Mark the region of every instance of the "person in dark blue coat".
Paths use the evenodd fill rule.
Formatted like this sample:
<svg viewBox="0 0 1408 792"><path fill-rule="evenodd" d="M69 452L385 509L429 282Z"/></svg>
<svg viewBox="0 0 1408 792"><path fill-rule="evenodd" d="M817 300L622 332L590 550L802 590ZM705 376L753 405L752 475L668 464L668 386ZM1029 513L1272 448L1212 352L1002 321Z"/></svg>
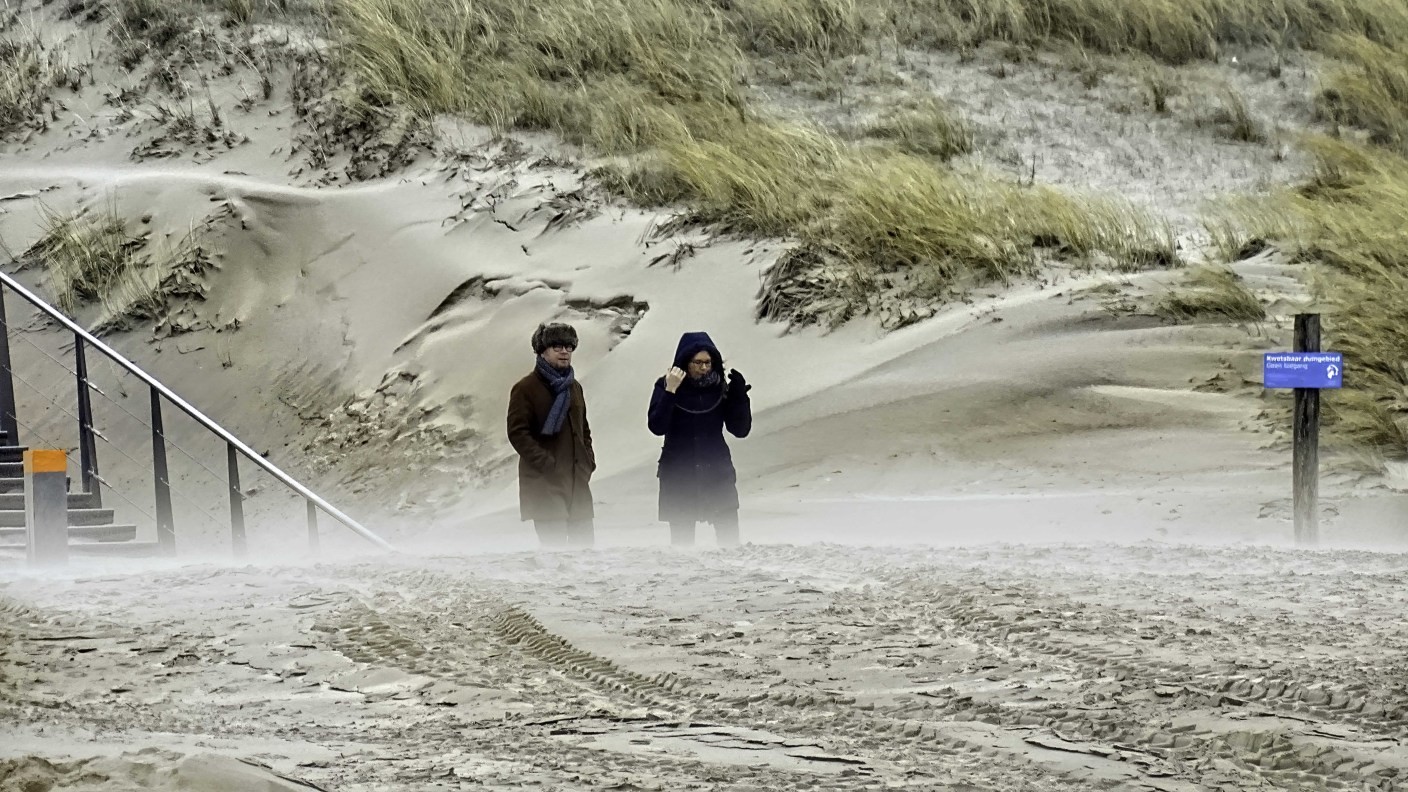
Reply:
<svg viewBox="0 0 1408 792"><path fill-rule="evenodd" d="M692 332L682 335L670 370L655 383L648 414L650 432L665 438L658 466L659 490L659 519L670 524L672 545L693 545L696 522L713 523L718 544L727 547L739 542L738 499L735 470L723 429L742 439L751 431L752 416L748 392L751 388L737 370L725 373L721 352L705 332Z"/></svg>

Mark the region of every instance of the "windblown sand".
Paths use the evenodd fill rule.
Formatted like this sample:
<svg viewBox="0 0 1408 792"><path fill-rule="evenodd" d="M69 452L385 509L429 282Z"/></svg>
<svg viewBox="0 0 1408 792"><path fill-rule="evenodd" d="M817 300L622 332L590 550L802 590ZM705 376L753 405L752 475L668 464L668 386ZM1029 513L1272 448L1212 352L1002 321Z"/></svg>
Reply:
<svg viewBox="0 0 1408 792"><path fill-rule="evenodd" d="M296 567L135 568L63 575L10 575L3 589L0 790L238 789L273 772L329 789L1162 789L1399 789L1405 780L1403 671L1405 563L1399 554L1331 553L1139 543L951 548L768 545L705 553L633 548L581 553L425 557ZM270 779L268 789L295 789L294 782Z"/></svg>
<svg viewBox="0 0 1408 792"><path fill-rule="evenodd" d="M172 130L172 98L99 56L88 81L56 98L51 125L0 144L0 240L8 271L48 295L49 277L22 255L43 235L45 212L112 212L159 251L197 230L214 264L165 321L108 333L107 342L404 551L383 557L324 519L321 558L306 549L303 505L267 476L243 471L251 558L230 560L224 445L167 408L180 560L83 560L49 573L0 558L0 791L522 789L1401 789L1405 776L1403 475L1366 475L1346 457L1326 454L1320 550L1291 549L1289 398L1260 388L1260 353L1289 345L1289 319L1305 298L1304 269L1272 249L1233 265L1270 314L1263 324L1167 323L1151 307L1183 283L1183 271L1107 272L1055 264L1033 280L983 289L893 333L869 316L830 330L756 321L758 286L787 242L744 240L697 229L657 234L670 215L626 206L590 182L590 156L542 136L495 137L482 128L441 119L432 146L402 164L385 141L322 158L296 105L288 56L323 44L259 27L250 42L270 52L271 96L253 66L208 73L203 94L223 112L217 139L193 144ZM1181 116L1140 116L1135 81L1115 73L1093 90L1044 61L1012 65L906 53L905 85L928 85L980 124L984 143L972 158L1019 179L1119 191L1173 223L1191 260L1200 260L1199 202L1292 181L1304 162L1280 143L1236 145ZM754 386L755 433L735 443L745 548L718 552L704 526L697 551L672 552L655 514L657 440L645 428L645 406L681 332L706 329ZM508 386L531 368L530 331L542 320L573 321L583 338L576 360L597 442L597 551L544 555L517 514L513 455L502 433ZM149 395L142 383L90 357L107 504L152 539ZM25 443L74 449L72 337L14 298L6 300ZM1313 73L1272 81L1244 63L1179 72L1192 87L1230 79L1258 114L1303 125ZM51 3L15 2L26 25L77 58L104 38ZM778 89L778 107L811 116L841 113ZM92 303L77 316L91 326L108 317Z"/></svg>

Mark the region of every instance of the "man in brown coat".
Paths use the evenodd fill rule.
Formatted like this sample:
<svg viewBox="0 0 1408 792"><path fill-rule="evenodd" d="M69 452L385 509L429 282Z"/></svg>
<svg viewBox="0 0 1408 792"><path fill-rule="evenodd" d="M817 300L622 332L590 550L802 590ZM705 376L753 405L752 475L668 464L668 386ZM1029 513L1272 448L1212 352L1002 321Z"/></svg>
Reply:
<svg viewBox="0 0 1408 792"><path fill-rule="evenodd" d="M596 466L583 389L575 379L570 360L579 340L575 328L564 323L540 324L532 336L532 348L537 355L535 371L518 381L511 390L507 414L507 436L519 456L520 519L533 521L542 546L590 547L594 542L593 507L589 481Z"/></svg>

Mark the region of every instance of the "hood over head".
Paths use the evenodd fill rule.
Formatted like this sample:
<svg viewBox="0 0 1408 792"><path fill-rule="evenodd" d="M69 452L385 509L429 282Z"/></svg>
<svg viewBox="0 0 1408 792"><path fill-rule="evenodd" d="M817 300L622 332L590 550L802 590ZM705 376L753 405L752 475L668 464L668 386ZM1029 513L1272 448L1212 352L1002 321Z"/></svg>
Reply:
<svg viewBox="0 0 1408 792"><path fill-rule="evenodd" d="M708 351L712 359L714 371L722 373L723 361L721 354L706 332L687 332L682 335L677 348L674 360L674 365L682 369L688 370L688 361L701 350Z"/></svg>

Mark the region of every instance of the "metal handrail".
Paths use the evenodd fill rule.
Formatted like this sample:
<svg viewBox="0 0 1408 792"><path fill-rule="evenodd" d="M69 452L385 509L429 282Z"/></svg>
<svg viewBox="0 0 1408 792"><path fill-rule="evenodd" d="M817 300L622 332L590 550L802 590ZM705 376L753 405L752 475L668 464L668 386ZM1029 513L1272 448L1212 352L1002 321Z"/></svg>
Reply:
<svg viewBox="0 0 1408 792"><path fill-rule="evenodd" d="M270 462L217 423L203 414L153 377L94 336L85 329L34 294L7 273L0 271L0 282L12 289L15 293L71 331L145 383L200 424L285 485L350 529L383 549L395 551L391 544L350 517Z"/></svg>

